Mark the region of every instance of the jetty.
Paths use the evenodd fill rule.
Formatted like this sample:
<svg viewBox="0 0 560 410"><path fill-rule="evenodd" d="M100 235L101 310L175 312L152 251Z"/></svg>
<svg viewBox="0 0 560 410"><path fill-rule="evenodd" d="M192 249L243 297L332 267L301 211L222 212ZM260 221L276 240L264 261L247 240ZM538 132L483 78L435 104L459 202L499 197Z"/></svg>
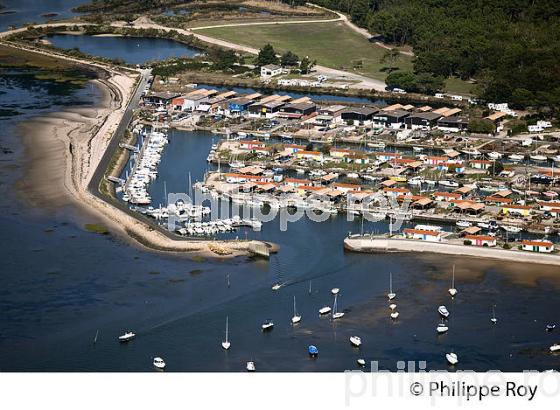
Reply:
<svg viewBox="0 0 560 410"><path fill-rule="evenodd" d="M470 246L441 242L431 242L425 241L383 236L366 235L352 235L344 239L344 248L349 251L357 252L372 253L407 252L428 253L432 253L461 256L467 256L525 263L533 263L560 266L560 255L550 254L535 253L510 249L505 249L475 246Z"/></svg>

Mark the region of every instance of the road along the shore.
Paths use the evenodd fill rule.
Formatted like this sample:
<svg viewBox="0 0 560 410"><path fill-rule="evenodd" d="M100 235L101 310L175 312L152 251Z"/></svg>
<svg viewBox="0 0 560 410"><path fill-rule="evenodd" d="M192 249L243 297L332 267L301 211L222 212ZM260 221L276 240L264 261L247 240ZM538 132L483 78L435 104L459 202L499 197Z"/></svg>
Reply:
<svg viewBox="0 0 560 410"><path fill-rule="evenodd" d="M359 236L351 236L344 239L344 248L349 251L369 253L407 252L433 253L450 255L475 257L509 261L523 263L530 263L552 265L560 266L560 256L552 254L533 253L529 252L496 248L472 246L461 245L438 242L430 242L424 241L381 237Z"/></svg>
<svg viewBox="0 0 560 410"><path fill-rule="evenodd" d="M69 202L101 221L112 231L120 234L134 243L148 250L180 253L189 252L208 257L233 257L261 252L265 248L274 251L276 246L257 241L240 241L188 240L179 238L140 219L124 205L101 193L99 187L119 142L131 119L150 72L138 70L123 70L42 50L38 50L17 45L20 49L64 59L105 72L105 79L96 82L103 90L106 97L98 106L90 110L78 108L33 119L21 127L28 157L34 161L28 165L29 170L19 183L18 191L36 206L51 203L55 197L58 207ZM13 47L8 41L2 43Z"/></svg>

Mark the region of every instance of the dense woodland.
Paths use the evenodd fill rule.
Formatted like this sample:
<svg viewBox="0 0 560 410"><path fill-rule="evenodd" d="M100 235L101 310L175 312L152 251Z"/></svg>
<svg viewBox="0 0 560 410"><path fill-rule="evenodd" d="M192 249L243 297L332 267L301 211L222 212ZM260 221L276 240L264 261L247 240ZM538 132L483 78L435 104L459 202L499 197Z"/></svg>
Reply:
<svg viewBox="0 0 560 410"><path fill-rule="evenodd" d="M417 57L414 66L416 74L425 73L445 77L454 75L464 79L474 78L479 82L478 93L487 100L508 102L519 108L538 106L542 109L560 110L560 1L556 0L316 0L315 3L344 12L350 15L355 23L381 35L384 40L398 46L407 44L412 46Z"/></svg>

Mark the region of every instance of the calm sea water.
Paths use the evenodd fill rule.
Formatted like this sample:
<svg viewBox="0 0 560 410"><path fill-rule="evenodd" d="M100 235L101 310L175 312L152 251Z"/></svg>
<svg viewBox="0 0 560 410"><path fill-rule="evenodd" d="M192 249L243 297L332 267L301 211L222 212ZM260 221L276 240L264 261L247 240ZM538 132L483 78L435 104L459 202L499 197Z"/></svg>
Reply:
<svg viewBox="0 0 560 410"><path fill-rule="evenodd" d="M85 2L82 0L3 0L2 3L6 8L0 10L0 29L5 30L12 25L20 26L27 23L38 22L45 22L51 19L58 19L72 17L74 14L71 9ZM57 16L45 16L46 13L57 13Z"/></svg>
<svg viewBox="0 0 560 410"><path fill-rule="evenodd" d="M54 46L66 49L77 48L86 53L92 55L115 59L122 59L125 63L132 64L141 64L155 60L162 60L173 57L191 57L199 53L199 51L173 40L157 38L112 37L76 35L65 35L61 34L47 36L47 38Z"/></svg>
<svg viewBox="0 0 560 410"><path fill-rule="evenodd" d="M77 88L34 79L29 72L15 71L2 74L0 85L0 107L8 106L0 118L0 258L0 371L151 371L151 359L158 354L166 360L169 371L244 371L245 361L254 360L259 371L341 371L355 368L355 359L378 360L381 368L395 370L398 360L427 361L427 369L447 369L444 354L452 350L460 356L458 369L518 371L524 369L559 369L560 356L547 353L549 345L560 340L559 332L545 333L545 325L558 320L560 280L558 268L448 257L389 254L369 255L345 253L341 242L349 230L359 231L360 221L348 222L338 216L320 224L303 219L282 233L274 222L264 225L261 233L249 233L254 237L278 242L282 249L268 261L241 258L230 261L199 261L141 251L112 236L88 233L82 225L95 221L70 207L49 214L26 207L15 193L14 182L21 177L24 157L16 126L33 116L77 105L92 105L100 98L97 90L89 86ZM163 180L169 192L185 192L190 171L193 181L202 178L212 137L207 134L173 131L160 171L160 177L152 188L153 195L163 191ZM317 309L332 302L331 287L340 287L339 307L347 316L336 322L318 316ZM400 315L397 322L391 322L386 296L391 271ZM445 303L451 312L448 335L438 336L435 330L439 320L436 308ZM118 343L115 338L129 328L137 332L138 338L125 346ZM229 315L231 348L227 353L220 348L226 319ZM452 301L447 293L454 263L459 295ZM303 320L297 327L290 324L294 294ZM270 333L262 334L259 325L266 319L273 319L276 327ZM349 346L349 336L360 335L364 343L359 351ZM316 360L307 356L307 345L315 344L321 352ZM497 325L490 324L491 306L496 304ZM287 284L275 293L270 288L275 281ZM386 229L383 224L366 226L366 230Z"/></svg>

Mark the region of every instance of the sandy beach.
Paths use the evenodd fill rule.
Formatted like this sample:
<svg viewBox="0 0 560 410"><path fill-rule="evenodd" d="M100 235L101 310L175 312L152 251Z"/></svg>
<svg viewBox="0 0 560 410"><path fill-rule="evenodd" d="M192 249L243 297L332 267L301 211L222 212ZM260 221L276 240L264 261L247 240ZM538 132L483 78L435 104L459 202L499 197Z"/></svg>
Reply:
<svg viewBox="0 0 560 410"><path fill-rule="evenodd" d="M22 124L19 129L25 148L25 163L23 175L16 184L18 194L24 201L32 206L49 210L54 210L66 205L72 205L99 221L110 230L137 245L149 250L181 253L188 252L207 257L234 257L248 254L250 247L255 245L255 241L190 241L170 238L152 227L93 195L87 188L96 169L110 142L113 132L117 127L126 109L129 99L134 91L138 75L108 70L106 78L95 80L96 84L103 90L103 96L97 107L87 108L78 107L36 118Z"/></svg>

